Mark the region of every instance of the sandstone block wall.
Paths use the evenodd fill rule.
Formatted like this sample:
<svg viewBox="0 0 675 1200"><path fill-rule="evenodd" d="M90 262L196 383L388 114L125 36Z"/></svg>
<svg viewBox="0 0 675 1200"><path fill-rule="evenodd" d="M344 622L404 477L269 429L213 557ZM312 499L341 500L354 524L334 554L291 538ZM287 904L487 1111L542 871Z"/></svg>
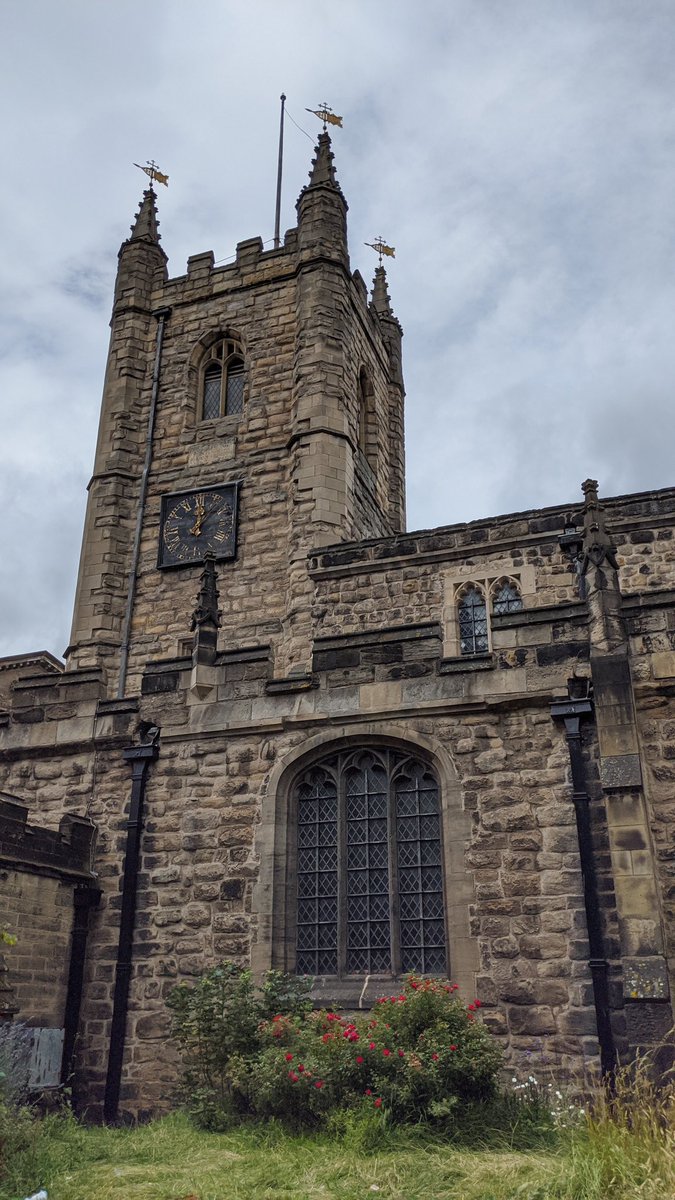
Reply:
<svg viewBox="0 0 675 1200"><path fill-rule="evenodd" d="M59 1028L63 1027L73 910L72 905L72 886L61 880L4 868L0 864L0 919L17 938L16 945L4 950L7 972L7 981L12 989L16 1020L38 1027Z"/></svg>

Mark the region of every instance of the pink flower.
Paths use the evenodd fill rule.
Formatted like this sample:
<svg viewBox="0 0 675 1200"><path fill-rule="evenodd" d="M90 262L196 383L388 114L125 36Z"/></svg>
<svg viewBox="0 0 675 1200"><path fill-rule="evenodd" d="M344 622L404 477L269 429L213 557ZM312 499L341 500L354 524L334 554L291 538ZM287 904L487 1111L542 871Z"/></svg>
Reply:
<svg viewBox="0 0 675 1200"><path fill-rule="evenodd" d="M376 1046L375 1042L371 1041L369 1044L369 1048L370 1050L374 1050L376 1047Z"/></svg>
<svg viewBox="0 0 675 1200"><path fill-rule="evenodd" d="M298 1082L299 1078L299 1077L295 1072L291 1070L288 1074L292 1082Z"/></svg>
<svg viewBox="0 0 675 1200"><path fill-rule="evenodd" d="M359 1065L363 1064L364 1060L363 1056L360 1055L356 1057L356 1063Z"/></svg>
<svg viewBox="0 0 675 1200"><path fill-rule="evenodd" d="M388 1058L391 1054L390 1050L385 1048L383 1051L383 1055Z"/></svg>

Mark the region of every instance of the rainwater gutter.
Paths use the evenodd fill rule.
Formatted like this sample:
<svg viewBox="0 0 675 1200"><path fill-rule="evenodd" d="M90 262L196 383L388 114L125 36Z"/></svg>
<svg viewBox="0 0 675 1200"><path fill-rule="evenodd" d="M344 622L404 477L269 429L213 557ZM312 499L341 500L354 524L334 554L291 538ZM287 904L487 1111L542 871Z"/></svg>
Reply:
<svg viewBox="0 0 675 1200"><path fill-rule="evenodd" d="M569 700L552 703L550 711L553 720L563 720L564 724L572 776L572 800L574 804L589 946L589 967L591 973L602 1074L612 1079L616 1065L617 1057L612 1025L608 983L609 965L606 955L600 910L597 870L591 830L590 801L582 750L581 722L584 717L592 717L593 705L589 694L575 699L570 691Z"/></svg>
<svg viewBox="0 0 675 1200"><path fill-rule="evenodd" d="M148 733L149 740L140 746L127 748L123 753L124 760L131 765L132 785L127 827L127 836L122 885L119 937L116 963L109 1051L103 1113L106 1123L115 1124L118 1118L122 1071L125 1047L137 896L138 875L143 824L143 815L148 766L157 759L159 752L157 741L159 730L155 726Z"/></svg>

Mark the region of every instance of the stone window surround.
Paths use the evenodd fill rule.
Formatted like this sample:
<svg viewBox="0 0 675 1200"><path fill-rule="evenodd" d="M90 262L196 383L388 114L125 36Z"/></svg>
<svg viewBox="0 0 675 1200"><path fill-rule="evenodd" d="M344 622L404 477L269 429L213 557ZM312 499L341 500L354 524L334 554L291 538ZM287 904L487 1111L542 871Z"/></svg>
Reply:
<svg viewBox="0 0 675 1200"><path fill-rule="evenodd" d="M211 437L213 433L234 432L244 417L249 400L249 376L247 355L241 335L233 329L223 328L204 334L193 348L188 360L187 369L187 380L189 401L188 410L188 424L203 436ZM202 411L204 392L204 380L206 369L213 360L215 348L224 343L230 345L231 351L218 360L223 368L223 374L226 387L227 362L233 358L242 360L244 366L244 389L241 413L226 414L213 418L203 418Z"/></svg>
<svg viewBox="0 0 675 1200"><path fill-rule="evenodd" d="M466 865L465 851L470 835L470 818L463 808L463 796L454 765L446 749L437 739L426 737L403 725L374 721L369 723L347 724L307 739L292 751L272 770L262 800L262 816L256 839L256 853L260 862L260 872L253 896L253 911L257 917L257 936L252 947L252 968L256 974L268 969L293 970L296 938L292 914L295 903L295 824L292 818L292 797L295 780L310 765L342 749L390 747L428 762L438 779L440 797L442 864L445 887L445 911L449 976L469 995L475 992L475 975L479 968L476 941L470 936L469 906L475 901L473 878ZM340 980L328 976L316 981L322 1003L369 1007L373 997L389 990L393 976L353 977Z"/></svg>
<svg viewBox="0 0 675 1200"><path fill-rule="evenodd" d="M535 575L534 568L527 566L515 569L510 561L491 564L469 565L444 574L444 592L443 627L444 633L443 658L470 661L474 656L461 654L459 634L458 605L464 590L471 586L477 587L486 598L488 620L487 625L488 647L486 654L491 654L493 649L491 619L493 597L498 586L507 580L516 586L523 600L523 608L529 607L528 600L533 597L535 589ZM484 571L487 565L489 572Z"/></svg>

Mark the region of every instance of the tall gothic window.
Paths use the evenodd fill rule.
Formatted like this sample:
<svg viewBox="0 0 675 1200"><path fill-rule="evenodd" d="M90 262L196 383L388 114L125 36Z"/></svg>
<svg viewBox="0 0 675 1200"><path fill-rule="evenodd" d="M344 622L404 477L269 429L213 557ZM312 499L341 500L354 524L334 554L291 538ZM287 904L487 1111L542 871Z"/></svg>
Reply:
<svg viewBox="0 0 675 1200"><path fill-rule="evenodd" d="M523 604L521 594L513 580L509 579L501 579L492 586L492 611L494 615L501 615L522 610Z"/></svg>
<svg viewBox="0 0 675 1200"><path fill-rule="evenodd" d="M203 420L215 419L222 416L242 414L244 401L244 362L238 347L233 341L223 340L213 346L204 362L202 370L201 403L201 416Z"/></svg>
<svg viewBox="0 0 675 1200"><path fill-rule="evenodd" d="M296 784L294 796L297 809L297 925L296 972L314 975L357 975L408 972L445 973L446 959L438 783L427 764L394 750L362 750L341 752L305 771Z"/></svg>
<svg viewBox="0 0 675 1200"><path fill-rule="evenodd" d="M489 650L488 633L487 608L484 594L476 585L470 584L460 593L458 601L458 614L461 655L467 655L485 652Z"/></svg>

